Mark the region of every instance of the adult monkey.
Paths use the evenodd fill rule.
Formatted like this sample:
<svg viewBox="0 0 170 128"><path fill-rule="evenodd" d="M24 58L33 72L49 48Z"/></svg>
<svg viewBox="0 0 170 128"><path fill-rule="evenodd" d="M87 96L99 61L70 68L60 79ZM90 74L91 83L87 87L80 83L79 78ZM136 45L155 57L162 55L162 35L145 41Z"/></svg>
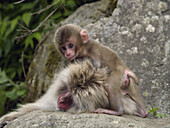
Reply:
<svg viewBox="0 0 170 128"><path fill-rule="evenodd" d="M86 31L80 27L76 25L71 24L67 24L59 28L56 32L54 38L54 42L56 46L56 47L65 57L71 61L73 61L76 59L87 57L91 59L92 59L93 63L94 66L99 67L108 67L110 74L107 81L108 85L109 103L110 108L108 109L104 109L102 108L95 111L97 113L105 113L115 115L122 115L124 111L123 102L122 104L122 99L124 95L128 95L136 102L138 111L138 115L142 117L146 117L147 113L144 106L143 100L139 93L138 86L139 82L137 76L130 70L127 67L118 55L112 50L102 45L94 40L90 40L88 35Z"/></svg>
<svg viewBox="0 0 170 128"><path fill-rule="evenodd" d="M36 102L23 105L18 109L15 111L5 115L0 118L0 128L4 126L8 121L14 120L14 119L32 111L37 110L43 110L47 111L49 110L53 111L60 110L69 112L73 113L92 112L99 108L108 108L109 104L108 98L108 94L106 90L106 82L107 72L106 68L95 68L89 60L85 60L77 63L71 64L54 77L54 81L52 85L49 86L49 88L45 94L39 99ZM132 101L131 105L133 105L133 107L127 109L127 113L132 114L130 113L134 108L135 110L135 106Z"/></svg>
<svg viewBox="0 0 170 128"><path fill-rule="evenodd" d="M95 68L89 60L85 60L74 64L72 64L67 67L54 77L54 80L52 84L44 95L34 103L30 103L23 105L18 109L15 111L5 115L0 118L0 127L2 127L9 121L14 120L14 119L32 111L37 110L52 110L50 111L62 110L68 112L74 113L91 112L95 112L97 108L98 109L108 109L109 105L106 79L108 74L108 70L105 68ZM124 95L121 100L123 107L125 113L133 115L139 115L138 105L130 96L126 95ZM112 111L108 110L106 111L110 112ZM57 103L56 101L57 98Z"/></svg>

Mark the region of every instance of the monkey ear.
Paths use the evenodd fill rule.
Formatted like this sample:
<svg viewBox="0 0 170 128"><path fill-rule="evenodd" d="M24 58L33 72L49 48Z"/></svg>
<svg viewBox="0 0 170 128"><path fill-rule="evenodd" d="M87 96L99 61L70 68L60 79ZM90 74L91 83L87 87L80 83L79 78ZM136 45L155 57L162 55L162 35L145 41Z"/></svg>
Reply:
<svg viewBox="0 0 170 128"><path fill-rule="evenodd" d="M80 33L81 38L83 42L83 43L87 43L89 39L88 35L86 31L87 30L82 30Z"/></svg>

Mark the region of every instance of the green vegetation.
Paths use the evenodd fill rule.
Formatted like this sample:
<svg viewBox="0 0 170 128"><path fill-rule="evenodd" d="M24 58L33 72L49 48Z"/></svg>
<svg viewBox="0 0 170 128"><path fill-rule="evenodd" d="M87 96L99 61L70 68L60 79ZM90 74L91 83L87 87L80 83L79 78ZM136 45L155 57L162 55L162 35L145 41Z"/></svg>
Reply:
<svg viewBox="0 0 170 128"><path fill-rule="evenodd" d="M30 1L23 0L22 2L19 0L1 0L0 3L0 102L0 115L5 113L12 108L16 107L18 103L22 102L26 93L26 86L25 79L23 71L23 65L26 72L28 71L28 68L33 56L35 48L36 48L37 44L41 41L42 35L49 31L49 30L53 29L53 23L57 24L58 23L73 13L73 11L83 4L89 2L96 1L98 0L28 0ZM53 11L54 13L46 20L45 20ZM22 57L22 52L24 53Z"/></svg>
<svg viewBox="0 0 170 128"><path fill-rule="evenodd" d="M159 113L157 112L159 108L158 107L154 108L155 107L149 107L149 109L148 114L154 117L155 118L160 118L167 117L167 115L165 114Z"/></svg>

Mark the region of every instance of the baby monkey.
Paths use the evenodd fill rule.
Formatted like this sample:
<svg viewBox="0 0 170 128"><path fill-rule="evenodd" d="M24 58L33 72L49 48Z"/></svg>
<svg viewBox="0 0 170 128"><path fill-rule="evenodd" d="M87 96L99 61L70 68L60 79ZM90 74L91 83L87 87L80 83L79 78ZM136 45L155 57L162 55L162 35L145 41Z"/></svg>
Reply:
<svg viewBox="0 0 170 128"><path fill-rule="evenodd" d="M136 102L138 111L138 115L142 117L146 117L147 113L144 106L143 100L139 93L138 84L139 84L137 76L129 69L127 67L125 64L117 54L112 50L102 45L96 41L94 40L89 39L89 37L86 31L82 28L76 25L70 24L68 24L61 27L56 31L54 39L54 44L55 42L56 47L60 52L61 54L65 56L68 60L73 61L80 58L90 58L92 61L94 66L97 67L107 67L109 70L109 75L107 79L107 83L108 85L107 89L109 97L109 109L98 109L94 111L97 113L103 113L115 115L122 115L124 111L124 109L122 101L123 96L127 95L129 96Z"/></svg>

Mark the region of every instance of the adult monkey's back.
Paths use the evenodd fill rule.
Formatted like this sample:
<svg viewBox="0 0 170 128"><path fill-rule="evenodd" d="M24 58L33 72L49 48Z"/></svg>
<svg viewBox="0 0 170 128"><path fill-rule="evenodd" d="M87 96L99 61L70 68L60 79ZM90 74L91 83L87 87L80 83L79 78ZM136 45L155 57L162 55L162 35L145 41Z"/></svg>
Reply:
<svg viewBox="0 0 170 128"><path fill-rule="evenodd" d="M92 59L93 63L94 66L99 67L108 67L110 73L107 80L108 86L109 101L110 107L109 109L98 109L94 112L99 113L104 113L116 115L122 115L125 111L124 105L126 102L127 104L126 99L124 103L122 100L125 95L130 97L131 99L135 101L135 109L133 112L142 117L146 117L147 113L144 106L143 100L141 96L138 88L138 84L139 84L137 76L129 69L127 67L118 55L112 50L102 45L94 40L90 40L88 35L86 31L80 27L76 25L70 24L63 26L56 31L54 39L54 42L57 48L60 52L62 54L68 59L73 62L76 59L87 57L91 59Z"/></svg>

